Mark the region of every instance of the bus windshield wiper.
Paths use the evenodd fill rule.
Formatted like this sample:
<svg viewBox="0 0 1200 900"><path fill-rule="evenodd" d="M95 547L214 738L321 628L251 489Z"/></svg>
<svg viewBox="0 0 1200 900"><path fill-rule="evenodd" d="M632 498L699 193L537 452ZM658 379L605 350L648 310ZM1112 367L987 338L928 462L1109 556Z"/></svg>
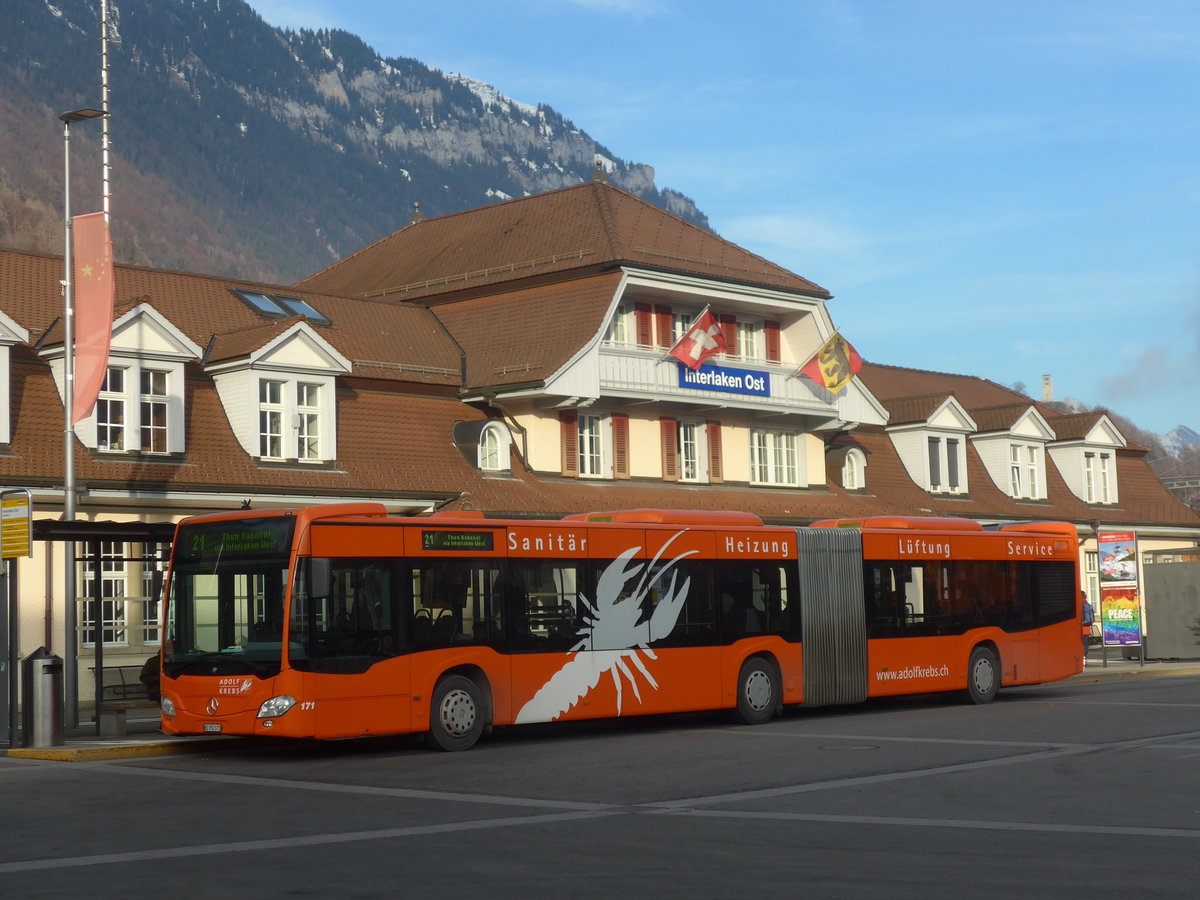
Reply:
<svg viewBox="0 0 1200 900"><path fill-rule="evenodd" d="M265 670L253 661L242 656L238 656L217 652L206 652L192 658L167 662L166 666L173 668L178 675L195 666L203 664L212 664L214 669L221 668L228 670L232 662L234 669L241 668L247 670L254 674L263 675Z"/></svg>

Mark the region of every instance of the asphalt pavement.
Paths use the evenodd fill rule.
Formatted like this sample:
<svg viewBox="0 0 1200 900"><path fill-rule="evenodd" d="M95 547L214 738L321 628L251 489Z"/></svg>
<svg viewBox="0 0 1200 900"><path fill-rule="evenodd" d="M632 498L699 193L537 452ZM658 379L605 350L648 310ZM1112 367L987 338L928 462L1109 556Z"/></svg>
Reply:
<svg viewBox="0 0 1200 900"><path fill-rule="evenodd" d="M246 746L249 741L260 740L234 736L189 736L165 735L160 731L158 716L144 715L139 718L129 717L126 736L104 737L98 736L93 722L83 722L80 727L68 730L60 746L0 749L0 755L16 758L69 761L86 761L167 755L177 753L209 753ZM1116 657L1112 651L1104 661L1100 648L1093 648L1089 653L1085 670L1069 679L1074 682L1092 682L1113 679L1168 677L1200 674L1200 660L1132 660Z"/></svg>

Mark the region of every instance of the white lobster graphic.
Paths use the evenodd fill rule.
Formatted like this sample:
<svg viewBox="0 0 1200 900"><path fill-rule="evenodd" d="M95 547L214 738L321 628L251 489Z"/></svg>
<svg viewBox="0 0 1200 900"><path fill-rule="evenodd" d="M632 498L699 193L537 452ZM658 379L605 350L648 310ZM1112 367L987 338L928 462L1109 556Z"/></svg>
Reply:
<svg viewBox="0 0 1200 900"><path fill-rule="evenodd" d="M681 535L682 530L670 538L648 564L626 565L640 548L635 546L623 552L605 568L597 583L595 606L580 595L590 615L576 634L582 639L570 650L576 655L550 678L522 708L515 719L516 724L551 721L565 713L597 685L605 673L610 673L616 690L617 714L621 713L623 677L627 681L637 700L642 701L637 678L629 666L631 662L651 687L658 689L658 684L646 666L642 654L652 660L657 658L648 645L669 635L676 625L690 586L690 577L678 583L678 573L671 570L682 560L698 551L687 551L656 567L667 548ZM650 586L669 573L671 581L648 619L641 619L642 603ZM633 593L622 599L620 594L630 580L642 572ZM587 650L588 645L619 649Z"/></svg>

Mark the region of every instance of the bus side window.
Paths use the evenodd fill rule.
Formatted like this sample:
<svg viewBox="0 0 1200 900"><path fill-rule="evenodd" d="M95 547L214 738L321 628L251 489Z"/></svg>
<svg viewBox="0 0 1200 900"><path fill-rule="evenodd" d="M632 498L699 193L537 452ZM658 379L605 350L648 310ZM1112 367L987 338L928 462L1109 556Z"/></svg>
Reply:
<svg viewBox="0 0 1200 900"><path fill-rule="evenodd" d="M573 560L520 560L511 562L513 578L523 586L523 596L517 596L524 603L514 606L510 640L513 650L559 652L571 650L586 638L581 633L587 608L579 599L582 572Z"/></svg>

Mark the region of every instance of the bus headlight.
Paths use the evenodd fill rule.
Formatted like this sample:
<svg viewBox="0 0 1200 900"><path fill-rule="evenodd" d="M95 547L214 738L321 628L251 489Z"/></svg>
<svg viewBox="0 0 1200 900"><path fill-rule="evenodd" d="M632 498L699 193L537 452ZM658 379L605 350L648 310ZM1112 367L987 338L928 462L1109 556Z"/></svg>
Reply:
<svg viewBox="0 0 1200 900"><path fill-rule="evenodd" d="M171 699L165 695L160 696L160 711L163 716L174 717L176 713L175 705Z"/></svg>
<svg viewBox="0 0 1200 900"><path fill-rule="evenodd" d="M266 718L273 718L281 716L290 710L296 703L295 698L289 695L278 695L263 702L258 711L257 718L261 719Z"/></svg>

